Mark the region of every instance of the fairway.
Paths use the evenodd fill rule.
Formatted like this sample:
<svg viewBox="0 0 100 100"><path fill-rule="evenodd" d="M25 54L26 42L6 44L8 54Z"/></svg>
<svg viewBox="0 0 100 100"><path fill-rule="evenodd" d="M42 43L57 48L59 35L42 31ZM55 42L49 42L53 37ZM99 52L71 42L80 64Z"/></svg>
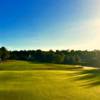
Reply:
<svg viewBox="0 0 100 100"><path fill-rule="evenodd" d="M99 97L100 91L100 71L96 69L88 69L80 68L79 66L67 65L48 64L35 64L30 62L18 61L7 61L9 62L1 63L0 66L0 70L1 68L0 75L0 100L100 100L100 95Z"/></svg>

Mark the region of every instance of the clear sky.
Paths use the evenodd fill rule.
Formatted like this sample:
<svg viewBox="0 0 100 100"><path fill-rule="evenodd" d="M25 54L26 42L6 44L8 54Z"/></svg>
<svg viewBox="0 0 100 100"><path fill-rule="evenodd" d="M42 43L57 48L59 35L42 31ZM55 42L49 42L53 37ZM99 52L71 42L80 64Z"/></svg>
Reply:
<svg viewBox="0 0 100 100"><path fill-rule="evenodd" d="M45 50L52 49L79 49L83 50L85 49L89 50L94 49L100 49L100 21L100 0L0 0L0 46L4 46L8 48L13 50L18 49L41 49Z"/></svg>

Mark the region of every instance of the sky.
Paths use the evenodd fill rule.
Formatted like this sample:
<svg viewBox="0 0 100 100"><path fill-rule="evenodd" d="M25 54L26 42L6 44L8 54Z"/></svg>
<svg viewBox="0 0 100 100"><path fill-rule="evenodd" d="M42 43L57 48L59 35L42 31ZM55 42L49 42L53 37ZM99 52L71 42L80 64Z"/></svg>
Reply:
<svg viewBox="0 0 100 100"><path fill-rule="evenodd" d="M80 50L89 50L100 49L100 45L99 47L100 41L100 0L0 0L0 47L4 46L10 50L38 49L47 50L51 49L56 50L56 49L61 50L71 49Z"/></svg>

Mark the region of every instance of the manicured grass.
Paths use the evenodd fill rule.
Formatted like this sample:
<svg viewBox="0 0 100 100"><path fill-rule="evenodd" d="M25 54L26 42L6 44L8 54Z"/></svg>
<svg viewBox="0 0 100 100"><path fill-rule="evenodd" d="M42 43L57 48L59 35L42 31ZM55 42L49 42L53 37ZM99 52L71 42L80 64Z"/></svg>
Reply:
<svg viewBox="0 0 100 100"><path fill-rule="evenodd" d="M96 69L86 69L86 70L76 66L65 65L49 64L36 64L28 62L20 61L10 61L0 64L0 70L1 68L0 75L0 100L100 100L100 95L99 97L100 91L100 71ZM44 68L43 69L43 70L40 69ZM52 68L51 69L51 70L48 69ZM56 69L58 68L59 70Z"/></svg>
<svg viewBox="0 0 100 100"><path fill-rule="evenodd" d="M72 69L76 68L74 69L79 68L77 69L81 68L83 68L77 65L73 67L73 65L69 65L59 64L52 64L46 63L40 64L42 63L36 63L24 61L19 61L11 60L13 61L8 61L0 63L0 70L61 70L68 69Z"/></svg>

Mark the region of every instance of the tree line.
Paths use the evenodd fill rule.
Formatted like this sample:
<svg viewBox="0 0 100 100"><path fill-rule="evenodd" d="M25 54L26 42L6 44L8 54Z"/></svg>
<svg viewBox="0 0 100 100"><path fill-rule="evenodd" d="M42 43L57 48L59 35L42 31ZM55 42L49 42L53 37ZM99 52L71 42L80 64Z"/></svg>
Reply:
<svg viewBox="0 0 100 100"><path fill-rule="evenodd" d="M47 51L37 50L28 50L12 51L8 51L5 47L1 47L0 50L0 61L3 61L8 59L11 60L23 60L35 62L48 63L66 64L74 64L78 65L76 64L80 65L93 66L99 67L100 65L100 51L98 50L90 51L84 50L86 51L76 50L57 50L55 51L51 50Z"/></svg>

